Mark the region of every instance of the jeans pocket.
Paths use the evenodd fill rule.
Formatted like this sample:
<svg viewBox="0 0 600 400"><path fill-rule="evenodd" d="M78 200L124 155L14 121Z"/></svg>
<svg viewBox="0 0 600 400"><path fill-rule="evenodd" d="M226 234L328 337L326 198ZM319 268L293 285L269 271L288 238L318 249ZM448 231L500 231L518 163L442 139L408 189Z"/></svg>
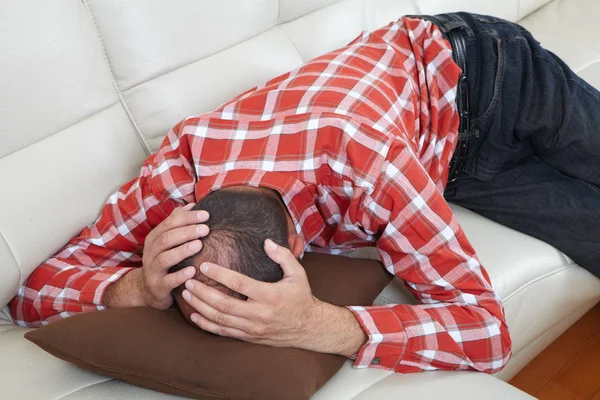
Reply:
<svg viewBox="0 0 600 400"><path fill-rule="evenodd" d="M479 106L475 104L473 109L474 113L471 120L474 125L482 126L485 119L494 113L499 100L501 96L502 85L504 80L505 64L505 58L503 41L498 37L491 35L482 35L476 40L484 40L489 41L481 46L482 51L479 58L479 78L476 83L478 85L469 91L475 95L471 97L477 102L487 101L487 106ZM471 80L472 85L475 81Z"/></svg>

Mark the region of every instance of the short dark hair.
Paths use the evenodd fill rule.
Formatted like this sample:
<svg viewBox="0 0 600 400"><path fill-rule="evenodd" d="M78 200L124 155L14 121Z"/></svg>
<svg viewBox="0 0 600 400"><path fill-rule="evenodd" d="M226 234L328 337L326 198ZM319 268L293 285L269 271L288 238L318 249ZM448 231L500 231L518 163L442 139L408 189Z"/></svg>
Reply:
<svg viewBox="0 0 600 400"><path fill-rule="evenodd" d="M209 211L209 219L206 223L210 230L209 235L202 239L202 249L196 254L184 260L171 268L168 272L174 272L190 266L196 266L197 258L201 257L203 262L207 261L218 264L244 274L254 279L266 282L276 282L282 279L283 273L280 266L269 258L264 249L264 242L267 238L284 247L288 247L288 223L285 208L278 193L270 189L263 191L248 189L230 188L215 191L197 202L193 209Z"/></svg>

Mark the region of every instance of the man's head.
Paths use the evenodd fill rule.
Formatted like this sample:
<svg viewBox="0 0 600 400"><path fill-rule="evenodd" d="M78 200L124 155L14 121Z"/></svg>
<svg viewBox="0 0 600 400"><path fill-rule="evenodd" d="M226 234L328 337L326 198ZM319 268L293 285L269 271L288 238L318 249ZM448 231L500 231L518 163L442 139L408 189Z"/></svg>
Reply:
<svg viewBox="0 0 600 400"><path fill-rule="evenodd" d="M202 262L211 262L244 274L254 279L266 282L278 282L284 275L279 265L270 259L264 251L264 241L268 238L280 245L289 248L297 258L304 248L304 242L301 236L296 234L286 208L279 194L271 189L236 186L215 191L199 201L192 209L208 211L210 217L206 224L210 230L209 235L202 239L202 250L171 268L169 272L174 272L189 266L195 266L198 271L195 278L210 286L213 286L224 292L238 297L242 297L203 275L199 269ZM181 296L182 287L175 290L176 301L187 317L191 311Z"/></svg>

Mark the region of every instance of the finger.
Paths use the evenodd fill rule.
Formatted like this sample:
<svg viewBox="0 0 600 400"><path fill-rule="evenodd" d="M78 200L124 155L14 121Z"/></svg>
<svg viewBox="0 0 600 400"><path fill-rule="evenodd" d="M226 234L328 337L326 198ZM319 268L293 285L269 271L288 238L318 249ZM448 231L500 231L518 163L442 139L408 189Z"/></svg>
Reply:
<svg viewBox="0 0 600 400"><path fill-rule="evenodd" d="M233 328L226 327L218 325L199 314L195 313L190 316L192 321L199 327L204 330L211 333L221 336L229 337L245 341L248 341L249 337L246 333L240 330Z"/></svg>
<svg viewBox="0 0 600 400"><path fill-rule="evenodd" d="M182 210L185 207L177 209L168 217L151 231L146 238L145 243L145 247L148 252L147 257L152 260L162 251L166 249L165 245L159 246L159 249L155 245L157 240L165 241L166 239L162 238L163 234L172 230L187 226L193 226L207 221L209 217L208 211L196 211ZM208 235L209 231L208 226L204 225L204 227L196 238ZM171 247L176 246L173 243Z"/></svg>
<svg viewBox="0 0 600 400"><path fill-rule="evenodd" d="M255 280L243 274L215 264L205 262L200 267L202 273L208 277L222 284L235 292L242 294L254 300L259 300L264 298L264 293L270 291L270 284Z"/></svg>
<svg viewBox="0 0 600 400"><path fill-rule="evenodd" d="M179 271L165 275L162 281L162 283L166 291L169 293L174 289L185 283L188 280L194 277L196 273L196 268L192 266L191 267L187 267Z"/></svg>
<svg viewBox="0 0 600 400"><path fill-rule="evenodd" d="M163 252L158 255L150 265L150 269L152 273L159 273L161 276L164 275L165 271L187 258L197 254L202 249L202 244L200 240L193 240L172 249Z"/></svg>
<svg viewBox="0 0 600 400"><path fill-rule="evenodd" d="M221 312L190 293L188 290L184 290L182 295L186 302L192 306L201 316L218 325L241 330L247 333L250 333L254 324L249 320Z"/></svg>
<svg viewBox="0 0 600 400"><path fill-rule="evenodd" d="M225 314L239 317L250 318L256 317L259 313L252 304L234 297L228 295L213 287L207 285L197 280L187 280L185 285L186 289L195 297L209 305L220 312Z"/></svg>
<svg viewBox="0 0 600 400"><path fill-rule="evenodd" d="M155 240L152 246L152 251L156 252L157 255L167 250L190 241L208 236L209 230L209 226L202 224L190 225L177 228L164 232L157 238Z"/></svg>
<svg viewBox="0 0 600 400"><path fill-rule="evenodd" d="M173 216L179 217L179 216L188 214L192 214L192 216L183 218L185 224L185 218L189 218L193 219L187 223L199 223L206 222L209 218L209 213L204 210L193 210L193 208L196 204L192 203L185 206L176 208L171 214Z"/></svg>
<svg viewBox="0 0 600 400"><path fill-rule="evenodd" d="M305 273L304 269L288 248L279 245L269 239L266 239L264 245L265 251L271 260L279 264L283 271L285 276L304 275Z"/></svg>
<svg viewBox="0 0 600 400"><path fill-rule="evenodd" d="M209 215L207 211L201 210L186 210L182 208L177 208L169 216L156 227L153 231L158 236L164 232L167 231L184 226L198 224L208 221Z"/></svg>

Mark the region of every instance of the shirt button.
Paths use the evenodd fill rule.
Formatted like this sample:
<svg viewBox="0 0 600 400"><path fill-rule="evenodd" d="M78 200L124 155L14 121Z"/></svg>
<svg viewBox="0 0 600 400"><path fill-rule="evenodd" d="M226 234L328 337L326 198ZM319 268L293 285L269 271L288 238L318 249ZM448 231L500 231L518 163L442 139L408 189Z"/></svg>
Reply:
<svg viewBox="0 0 600 400"><path fill-rule="evenodd" d="M378 365L380 362L380 358L377 357L375 358L371 361L371 364L376 365Z"/></svg>

